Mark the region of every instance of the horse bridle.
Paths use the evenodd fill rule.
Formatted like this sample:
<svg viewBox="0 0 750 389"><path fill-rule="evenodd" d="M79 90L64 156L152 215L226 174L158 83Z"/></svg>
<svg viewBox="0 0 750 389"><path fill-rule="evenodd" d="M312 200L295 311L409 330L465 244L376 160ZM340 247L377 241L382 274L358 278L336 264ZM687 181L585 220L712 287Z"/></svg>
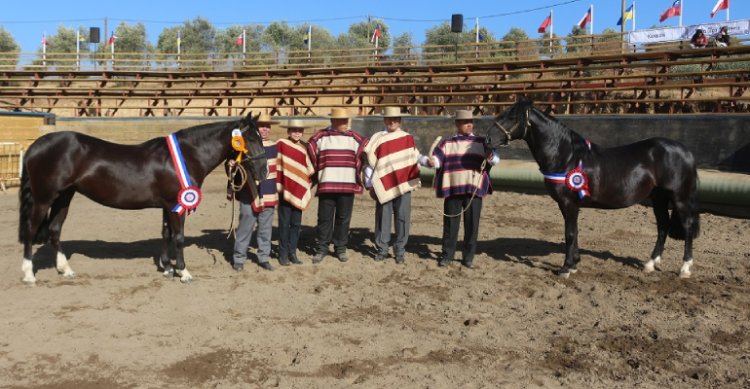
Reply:
<svg viewBox="0 0 750 389"><path fill-rule="evenodd" d="M506 129L498 120L494 120L494 124L493 125L503 132L506 136L506 143L507 145L512 139L513 141L512 134L521 124L521 121L517 121L510 129ZM530 115L528 108L525 112L525 117L522 136L519 139L525 138L528 128L531 125L529 117Z"/></svg>
<svg viewBox="0 0 750 389"><path fill-rule="evenodd" d="M244 157L239 161L240 163L245 162L256 160L265 157L265 151L262 147L258 152L258 153L251 155L244 153ZM243 135L248 131L249 125L240 131Z"/></svg>

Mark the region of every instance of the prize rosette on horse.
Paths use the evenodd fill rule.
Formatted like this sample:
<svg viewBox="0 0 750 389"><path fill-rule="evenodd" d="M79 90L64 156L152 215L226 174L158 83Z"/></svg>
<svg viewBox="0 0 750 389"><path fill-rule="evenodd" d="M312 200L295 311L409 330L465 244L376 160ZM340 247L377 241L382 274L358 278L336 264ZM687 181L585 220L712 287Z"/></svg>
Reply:
<svg viewBox="0 0 750 389"><path fill-rule="evenodd" d="M579 166L572 170L568 172L565 178L565 183L567 187L573 191L578 193L579 198L582 199L589 195L588 180L587 175L583 172L580 162Z"/></svg>
<svg viewBox="0 0 750 389"><path fill-rule="evenodd" d="M178 203L183 207L189 210L196 209L200 203L202 199L202 195L200 190L195 187L192 186L181 189L178 195Z"/></svg>
<svg viewBox="0 0 750 389"><path fill-rule="evenodd" d="M173 164L179 181L182 188L178 194L177 199L178 204L171 211L182 215L186 210L189 214L195 211L202 198L200 190L194 186L188 173L184 161L178 142L174 133L166 137L167 142Z"/></svg>

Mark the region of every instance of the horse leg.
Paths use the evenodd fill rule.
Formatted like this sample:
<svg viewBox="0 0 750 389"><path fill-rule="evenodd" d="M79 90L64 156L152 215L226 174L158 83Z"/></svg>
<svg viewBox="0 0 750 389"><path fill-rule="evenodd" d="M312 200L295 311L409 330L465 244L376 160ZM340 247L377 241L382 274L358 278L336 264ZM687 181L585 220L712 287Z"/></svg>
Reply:
<svg viewBox="0 0 750 389"><path fill-rule="evenodd" d="M565 224L565 233L566 255L564 264L559 271L558 275L563 278L568 278L571 273L575 273L577 270L577 265L580 260L580 255L578 249L578 244L577 240L578 234L578 230L577 221L579 213L579 208L576 204L559 202L558 204L564 218Z"/></svg>
<svg viewBox="0 0 750 389"><path fill-rule="evenodd" d="M644 272L653 272L655 269L655 265L660 263L670 224L669 217L669 208L668 210L669 197L662 190L657 188L653 192L651 196L653 211L656 218L657 226L657 239L649 261L644 266Z"/></svg>
<svg viewBox="0 0 750 389"><path fill-rule="evenodd" d="M181 215L174 213L170 213L170 219L172 230L172 238L175 247L176 261L176 266L175 273L180 277L180 281L184 283L190 283L192 280L192 276L186 268L183 251L184 245L184 232L185 212Z"/></svg>
<svg viewBox="0 0 750 389"><path fill-rule="evenodd" d="M57 254L56 261L56 270L65 277L71 278L75 276L75 272L70 267L66 256L61 249L60 238L62 226L67 216L70 203L75 193L75 189L70 188L60 193L57 199L53 202L49 215L50 221L49 227L50 237L50 242Z"/></svg>
<svg viewBox="0 0 750 389"><path fill-rule="evenodd" d="M674 212L677 212L681 220L681 225L684 231L685 237L685 242L683 260L683 264L680 270L679 278L688 278L691 276L690 267L692 266L693 262L692 244L694 236L693 232L698 222L694 215L693 211L687 202L674 200Z"/></svg>
<svg viewBox="0 0 750 389"><path fill-rule="evenodd" d="M173 277L174 272L169 255L169 247L172 243L172 230L170 226L169 209L163 209L162 232L162 248L159 260L159 264L165 277Z"/></svg>
<svg viewBox="0 0 750 389"><path fill-rule="evenodd" d="M27 284L34 285L36 281L33 270L33 243L38 230L45 221L50 206L50 202L43 202L36 200L33 203L28 222L26 234L26 238L24 240L24 258L22 261L21 269L24 274L22 281Z"/></svg>

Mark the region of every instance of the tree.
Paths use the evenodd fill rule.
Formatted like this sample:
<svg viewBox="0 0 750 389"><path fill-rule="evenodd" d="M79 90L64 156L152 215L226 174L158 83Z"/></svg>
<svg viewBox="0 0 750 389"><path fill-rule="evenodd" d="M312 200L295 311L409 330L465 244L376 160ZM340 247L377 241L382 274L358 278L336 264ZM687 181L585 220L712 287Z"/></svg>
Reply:
<svg viewBox="0 0 750 389"><path fill-rule="evenodd" d="M159 36L157 46L157 50L161 53L175 53L168 58L177 58L177 41L178 31L180 34L180 47L181 51L180 66L188 69L201 70L211 69L208 60L216 55L216 46L215 41L216 35L216 31L212 24L203 18L198 17L195 20L186 22L181 26L164 29Z"/></svg>
<svg viewBox="0 0 750 389"><path fill-rule="evenodd" d="M500 56L515 57L522 60L536 57L538 53L538 49L529 42L530 39L528 35L523 29L517 27L513 27L501 38L501 42L497 46L501 49Z"/></svg>
<svg viewBox="0 0 750 389"><path fill-rule="evenodd" d="M415 64L418 54L419 54L414 47L415 46L413 42L411 33L406 32L398 36L393 39L393 54L391 59L394 65L406 65Z"/></svg>
<svg viewBox="0 0 750 389"><path fill-rule="evenodd" d="M446 22L431 28L426 31L426 35L424 51L426 60L433 63L437 61L446 62L453 62L455 57L462 47L465 52L467 45L475 43L475 33L474 29L460 33L455 33L451 32L451 25L447 22Z"/></svg>
<svg viewBox="0 0 750 389"><path fill-rule="evenodd" d="M0 69L15 69L16 65L18 62L18 52L20 51L20 47L10 33L5 30L1 25L0 28L0 53L2 53L2 58L0 58Z"/></svg>
<svg viewBox="0 0 750 389"><path fill-rule="evenodd" d="M587 30L584 29L577 25L574 25L571 30L566 39L566 52L571 53L583 53L591 51L591 37L582 37L588 34Z"/></svg>
<svg viewBox="0 0 750 389"><path fill-rule="evenodd" d="M132 25L122 22L115 28L114 33L116 37L114 44L115 48L115 65L117 69L124 70L143 70L148 69L150 61L154 52L154 46L146 39L146 28L143 23L139 23ZM101 44L99 44L97 51L97 60L103 67L111 62L111 53L110 36L105 36Z"/></svg>
<svg viewBox="0 0 750 389"><path fill-rule="evenodd" d="M355 66L367 64L372 61L375 47L371 40L377 25L380 24L380 34L378 40L378 51L382 53L386 51L390 45L391 41L389 27L385 22L380 19L374 19L370 21L364 21L351 24L347 32L340 34L337 38L338 48L343 49L334 55L339 62L349 63Z"/></svg>

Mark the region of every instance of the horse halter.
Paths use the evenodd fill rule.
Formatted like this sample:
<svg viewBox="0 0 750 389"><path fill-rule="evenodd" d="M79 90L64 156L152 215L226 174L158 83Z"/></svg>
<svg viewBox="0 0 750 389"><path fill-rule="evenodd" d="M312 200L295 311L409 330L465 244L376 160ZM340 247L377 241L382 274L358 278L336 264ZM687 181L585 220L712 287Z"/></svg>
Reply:
<svg viewBox="0 0 750 389"><path fill-rule="evenodd" d="M513 139L512 134L520 125L522 121L517 121L510 129L506 129L498 120L495 120L493 125L502 131L506 136L506 140L505 144L507 144ZM529 112L528 108L525 112L525 117L523 129L523 134L518 138L520 139L525 137L529 126L531 125L529 117Z"/></svg>

